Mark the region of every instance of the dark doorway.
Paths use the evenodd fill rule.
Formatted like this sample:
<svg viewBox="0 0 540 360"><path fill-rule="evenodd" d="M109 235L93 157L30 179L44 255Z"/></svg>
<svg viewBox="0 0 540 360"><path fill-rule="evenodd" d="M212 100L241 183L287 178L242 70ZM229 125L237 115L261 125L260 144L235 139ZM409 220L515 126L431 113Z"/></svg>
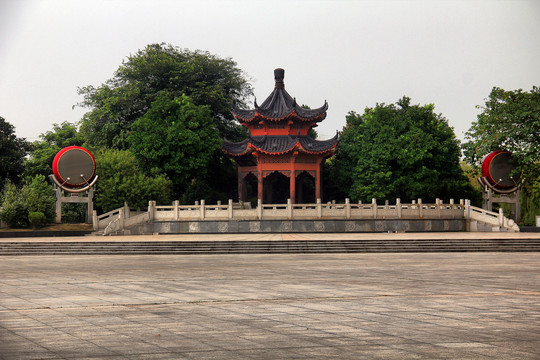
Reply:
<svg viewBox="0 0 540 360"><path fill-rule="evenodd" d="M281 173L276 171L272 173L265 178L263 182L263 203L272 204L285 204L290 196L290 182L289 178Z"/></svg>
<svg viewBox="0 0 540 360"><path fill-rule="evenodd" d="M296 178L296 185L295 183L296 191L296 203L302 204L311 203L315 203L316 199L315 198L315 181L314 177L304 170L303 172L299 174Z"/></svg>
<svg viewBox="0 0 540 360"><path fill-rule="evenodd" d="M247 202L251 203L252 207L256 207L257 203L258 182L257 176L250 172L249 174L244 177L244 185L246 193L246 202Z"/></svg>

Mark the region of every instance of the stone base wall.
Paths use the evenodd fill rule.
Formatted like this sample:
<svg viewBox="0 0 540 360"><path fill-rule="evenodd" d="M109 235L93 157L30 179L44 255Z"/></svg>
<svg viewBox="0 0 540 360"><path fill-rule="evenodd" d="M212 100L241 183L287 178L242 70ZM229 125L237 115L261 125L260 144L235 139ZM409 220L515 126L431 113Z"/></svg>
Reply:
<svg viewBox="0 0 540 360"><path fill-rule="evenodd" d="M147 234L226 233L335 233L358 232L439 232L447 231L454 232L466 231L466 219L364 219L362 220L270 220L220 221L157 221L140 225L134 226L124 231L124 234L140 235Z"/></svg>

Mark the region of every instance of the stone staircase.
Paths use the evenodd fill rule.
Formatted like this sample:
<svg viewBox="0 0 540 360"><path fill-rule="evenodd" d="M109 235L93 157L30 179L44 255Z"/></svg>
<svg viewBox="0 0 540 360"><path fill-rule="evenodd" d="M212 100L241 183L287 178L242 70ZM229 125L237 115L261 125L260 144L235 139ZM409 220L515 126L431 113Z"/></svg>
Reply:
<svg viewBox="0 0 540 360"><path fill-rule="evenodd" d="M292 254L337 253L430 252L535 252L540 251L540 238L516 238L512 239L496 238L484 239L437 238L435 233L432 239L397 239L375 240L285 240L261 241L87 241L14 242L0 242L0 255L173 255L206 254L210 255L219 254Z"/></svg>

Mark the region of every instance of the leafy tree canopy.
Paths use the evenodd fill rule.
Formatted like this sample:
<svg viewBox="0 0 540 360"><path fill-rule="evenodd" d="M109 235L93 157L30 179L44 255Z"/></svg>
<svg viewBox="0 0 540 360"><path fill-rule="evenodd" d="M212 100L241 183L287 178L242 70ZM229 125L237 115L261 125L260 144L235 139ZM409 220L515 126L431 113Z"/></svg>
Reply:
<svg viewBox="0 0 540 360"><path fill-rule="evenodd" d="M370 201L371 198L386 199L400 198L406 202L420 197L426 201L432 201L436 198L470 198L472 190L459 165L460 150L459 143L446 119L439 114L434 114L434 105L410 105L410 98L404 97L394 105L377 104L375 108L367 108L362 116L352 111L347 117L347 123L342 132L339 148L332 165L337 181L341 184L341 188L354 200Z"/></svg>
<svg viewBox="0 0 540 360"><path fill-rule="evenodd" d="M478 106L482 111L466 134L466 142L463 146L464 153L468 161L478 166L486 155L495 150L506 150L511 151L518 162L522 177L526 180L522 198L522 211L524 224L534 225L534 218L540 211L540 87L534 86L530 92L520 90L508 91L494 86L484 106Z"/></svg>
<svg viewBox="0 0 540 360"><path fill-rule="evenodd" d="M132 125L132 131L128 139L131 151L140 162L145 170L149 171L153 168L159 168L172 180L178 195L185 190L192 179L204 176L209 162L216 152L220 150L222 143L215 125L209 106L197 106L185 95L175 98L168 92L162 92L152 104L150 109Z"/></svg>
<svg viewBox="0 0 540 360"><path fill-rule="evenodd" d="M174 97L179 97L184 94L190 97L195 105L208 105L212 116L217 120L216 124L221 134L235 140L243 130L234 121L231 110L233 104L243 106L245 97L252 93L252 89L243 72L236 67L236 63L230 58L223 59L207 52L180 49L167 44L152 44L127 58L115 73L113 78L98 87L88 86L79 89L79 93L85 97L81 105L90 108L81 121L81 132L90 144L125 149L132 124L145 115L162 91L166 91Z"/></svg>
<svg viewBox="0 0 540 360"><path fill-rule="evenodd" d="M137 209L143 209L147 208L149 200L154 200L161 204L169 204L171 200L170 193L172 184L165 175L154 172L149 174L141 170L133 154L127 150L106 149L95 153L97 170L96 171L99 176L96 186L95 203L96 207L99 212L107 212L123 206L124 202L128 203L130 207Z"/></svg>
<svg viewBox="0 0 540 360"><path fill-rule="evenodd" d="M529 93L522 90L507 91L494 86L484 106L478 106L482 111L465 136L467 142L463 145L464 153L472 163L479 164L484 156L493 151L503 149L513 152L520 164L525 166L533 164L540 159L540 88L534 86Z"/></svg>
<svg viewBox="0 0 540 360"><path fill-rule="evenodd" d="M77 129L77 125L69 122L63 122L61 125L53 124L53 129L45 133L40 135L40 140L36 141L32 143L32 150L29 157L25 163L24 175L28 177L40 174L46 176L52 173L52 163L55 156L60 150L68 146L81 146L84 142Z"/></svg>
<svg viewBox="0 0 540 360"><path fill-rule="evenodd" d="M15 127L0 116L0 190L1 190L5 181L18 182L23 169L24 158L30 149L30 144L23 138L18 138L15 133Z"/></svg>

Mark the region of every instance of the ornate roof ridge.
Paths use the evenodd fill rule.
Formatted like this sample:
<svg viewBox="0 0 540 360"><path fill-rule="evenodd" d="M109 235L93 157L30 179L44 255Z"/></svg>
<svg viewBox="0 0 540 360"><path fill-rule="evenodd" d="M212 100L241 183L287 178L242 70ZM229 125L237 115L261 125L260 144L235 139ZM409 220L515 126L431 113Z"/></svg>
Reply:
<svg viewBox="0 0 540 360"><path fill-rule="evenodd" d="M259 106L255 98L254 109L243 109L233 106L233 114L235 118L242 122L251 122L257 119L263 119L271 121L279 121L290 118L302 121L322 121L326 116L326 112L328 108L328 104L326 100L323 106L315 109L306 109L298 105L296 101L285 89L283 80L284 76L284 69L275 69L274 72L276 84L274 89L262 104Z"/></svg>

